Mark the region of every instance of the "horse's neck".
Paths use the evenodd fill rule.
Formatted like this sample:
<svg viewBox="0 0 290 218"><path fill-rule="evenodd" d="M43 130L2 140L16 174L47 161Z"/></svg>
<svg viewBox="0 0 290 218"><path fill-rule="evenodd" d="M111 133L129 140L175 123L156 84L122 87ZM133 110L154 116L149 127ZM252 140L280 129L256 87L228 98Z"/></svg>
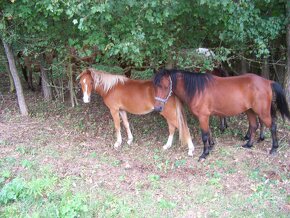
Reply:
<svg viewBox="0 0 290 218"><path fill-rule="evenodd" d="M184 84L184 79L180 77L177 77L175 88L174 87L173 93L180 99L184 102L187 102L187 96Z"/></svg>
<svg viewBox="0 0 290 218"><path fill-rule="evenodd" d="M103 86L104 85L100 85L96 87L95 90L101 97L103 97L109 92L105 92Z"/></svg>

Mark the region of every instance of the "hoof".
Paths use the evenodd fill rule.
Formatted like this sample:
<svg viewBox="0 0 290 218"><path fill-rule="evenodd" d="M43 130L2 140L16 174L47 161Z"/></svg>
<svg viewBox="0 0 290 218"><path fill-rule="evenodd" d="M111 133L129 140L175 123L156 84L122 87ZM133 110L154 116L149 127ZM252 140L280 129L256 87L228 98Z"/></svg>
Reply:
<svg viewBox="0 0 290 218"><path fill-rule="evenodd" d="M116 149L118 149L120 147L121 143L122 142L115 142L114 147Z"/></svg>
<svg viewBox="0 0 290 218"><path fill-rule="evenodd" d="M272 148L270 151L270 155L276 155L277 153L277 148Z"/></svg>
<svg viewBox="0 0 290 218"><path fill-rule="evenodd" d="M163 148L163 150L166 150L170 148L172 146L170 145L164 145Z"/></svg>
<svg viewBox="0 0 290 218"><path fill-rule="evenodd" d="M247 143L246 144L241 146L244 148L248 148L249 149L253 147L254 146Z"/></svg>
<svg viewBox="0 0 290 218"><path fill-rule="evenodd" d="M259 137L258 142L261 142L265 140L265 137Z"/></svg>
<svg viewBox="0 0 290 218"><path fill-rule="evenodd" d="M193 157L193 151L189 150L188 152L188 156Z"/></svg>
<svg viewBox="0 0 290 218"><path fill-rule="evenodd" d="M130 145L132 143L133 139L133 138L129 139L128 138L127 144Z"/></svg>
<svg viewBox="0 0 290 218"><path fill-rule="evenodd" d="M244 138L244 140L249 140L250 138L250 136L249 135L245 135Z"/></svg>
<svg viewBox="0 0 290 218"><path fill-rule="evenodd" d="M198 162L199 160L199 162L203 162L206 158L208 155L209 154L205 154L203 153L199 158Z"/></svg>

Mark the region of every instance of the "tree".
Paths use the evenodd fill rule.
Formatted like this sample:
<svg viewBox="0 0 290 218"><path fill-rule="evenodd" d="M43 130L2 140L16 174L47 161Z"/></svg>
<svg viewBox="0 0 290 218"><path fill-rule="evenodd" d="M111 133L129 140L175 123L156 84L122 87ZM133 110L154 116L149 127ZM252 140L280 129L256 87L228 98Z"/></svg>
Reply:
<svg viewBox="0 0 290 218"><path fill-rule="evenodd" d="M290 1L287 1L286 13L287 13L287 45L287 70L285 78L285 85L286 95L288 99L288 102L290 102Z"/></svg>
<svg viewBox="0 0 290 218"><path fill-rule="evenodd" d="M25 116L29 115L28 114L28 111L23 93L22 85L21 84L17 71L13 54L12 50L10 45L3 40L2 39L5 50L5 51L9 65L10 71L12 75L14 82L16 90L18 102L21 114Z"/></svg>

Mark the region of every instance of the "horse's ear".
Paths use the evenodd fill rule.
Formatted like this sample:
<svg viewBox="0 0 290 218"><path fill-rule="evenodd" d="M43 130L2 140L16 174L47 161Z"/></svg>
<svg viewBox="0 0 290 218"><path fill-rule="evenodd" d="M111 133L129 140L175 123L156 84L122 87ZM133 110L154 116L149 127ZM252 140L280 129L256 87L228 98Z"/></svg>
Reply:
<svg viewBox="0 0 290 218"><path fill-rule="evenodd" d="M88 73L92 73L87 69L83 71L76 77L76 80L79 80L81 76L82 77L84 74Z"/></svg>

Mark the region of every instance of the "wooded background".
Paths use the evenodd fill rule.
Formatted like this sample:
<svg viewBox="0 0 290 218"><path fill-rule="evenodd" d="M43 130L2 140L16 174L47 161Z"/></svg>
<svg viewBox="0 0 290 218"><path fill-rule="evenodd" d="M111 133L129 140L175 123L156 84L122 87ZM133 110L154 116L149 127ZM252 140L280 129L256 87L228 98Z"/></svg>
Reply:
<svg viewBox="0 0 290 218"><path fill-rule="evenodd" d="M0 71L1 77L10 77L10 92L16 91L21 114L28 115L29 111L26 106L23 91L23 86L28 86L33 91L38 84L36 77L40 76L42 93L46 101L53 99L66 100L68 95L72 106L78 103L74 92L78 85L74 78L87 66L100 67L114 73L115 66L120 67L120 72L129 76L136 71L143 71L144 78L151 73L153 68L166 67L172 67L191 70L198 68L202 70L211 69L221 63L224 70L230 75L236 75L248 72L252 72L283 84L287 95L290 102L290 24L289 19L290 1L276 0L173 0L124 0L120 1L106 0L72 0L68 1L54 0L5 0L0 2L0 34L2 45L0 51ZM211 58L205 58L195 53L195 49L201 47L211 49L216 55Z"/></svg>

